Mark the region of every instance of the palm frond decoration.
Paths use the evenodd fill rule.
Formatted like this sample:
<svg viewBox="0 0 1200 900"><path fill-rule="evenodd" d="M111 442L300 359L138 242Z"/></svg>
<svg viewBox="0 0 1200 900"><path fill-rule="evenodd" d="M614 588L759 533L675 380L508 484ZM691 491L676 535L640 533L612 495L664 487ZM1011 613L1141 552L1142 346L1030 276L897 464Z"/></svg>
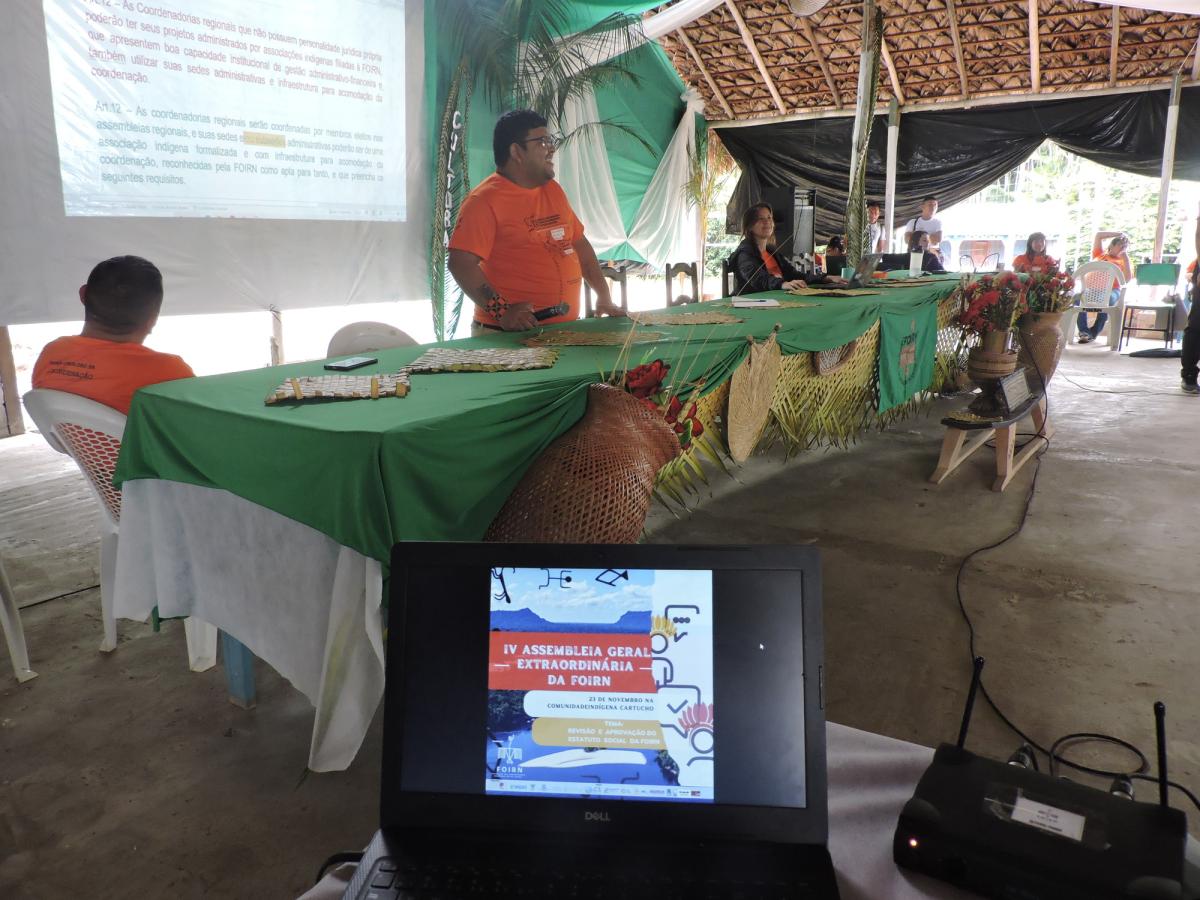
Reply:
<svg viewBox="0 0 1200 900"><path fill-rule="evenodd" d="M865 205L865 185L870 134L873 122L880 71L883 18L874 0L863 0L863 20L856 116L853 135L853 148L847 204L846 225L846 246L848 265L855 266L862 257L869 241Z"/></svg>

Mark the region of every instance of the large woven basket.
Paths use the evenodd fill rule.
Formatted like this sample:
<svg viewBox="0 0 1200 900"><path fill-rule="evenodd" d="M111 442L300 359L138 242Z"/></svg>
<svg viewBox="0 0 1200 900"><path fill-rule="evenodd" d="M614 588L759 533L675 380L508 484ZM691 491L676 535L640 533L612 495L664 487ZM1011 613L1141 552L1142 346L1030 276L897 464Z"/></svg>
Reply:
<svg viewBox="0 0 1200 900"><path fill-rule="evenodd" d="M583 418L555 441L540 455L523 477L488 530L484 540L502 542L603 543L634 543L639 537L650 506L655 478L660 468L680 453L680 442L664 418L621 389L604 384L592 384L588 391L588 408Z"/></svg>

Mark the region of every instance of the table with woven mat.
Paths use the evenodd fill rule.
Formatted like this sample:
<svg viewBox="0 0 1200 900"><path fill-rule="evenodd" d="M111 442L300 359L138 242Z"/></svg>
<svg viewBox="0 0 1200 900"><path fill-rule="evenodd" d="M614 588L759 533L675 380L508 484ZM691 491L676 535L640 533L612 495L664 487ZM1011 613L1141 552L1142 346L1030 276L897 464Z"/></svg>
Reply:
<svg viewBox="0 0 1200 900"><path fill-rule="evenodd" d="M749 336L760 342L774 331L783 360L763 440L785 439L798 448L816 441L844 443L861 427L911 411L915 393L890 397L878 411L873 383L881 332L904 334L932 314L941 328L954 280L924 284L871 296L828 299L818 306L736 310L734 323L635 326L662 336L636 345L558 346L553 366L536 370L413 374L404 399L264 405L263 398L289 379L323 374L322 360L176 381L143 388L133 399L117 474L124 496L116 597L117 615L140 619L158 601L162 615L195 615L234 636L296 685L318 707L309 764L314 770L344 769L354 757L383 688L381 589L391 545L402 539L479 540L533 460L584 415L589 385L615 369L660 357L671 365L671 380L705 382L698 404L707 431L713 429L730 377L749 355ZM376 351L379 363L355 371L362 376L401 371L430 348L417 346ZM462 349L522 348L527 334L496 333L440 345ZM810 354L842 347L857 339L853 354L829 376L818 375ZM554 325L579 333L636 327L607 318ZM660 482L695 462L680 458L663 467ZM792 299L781 291L763 296Z"/></svg>

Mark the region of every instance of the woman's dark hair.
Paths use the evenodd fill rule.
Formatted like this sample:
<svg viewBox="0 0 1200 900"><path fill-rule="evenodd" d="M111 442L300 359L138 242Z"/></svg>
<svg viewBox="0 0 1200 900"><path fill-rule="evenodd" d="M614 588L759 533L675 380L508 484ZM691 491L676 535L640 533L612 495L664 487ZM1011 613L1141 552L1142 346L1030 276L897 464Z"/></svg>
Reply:
<svg viewBox="0 0 1200 900"><path fill-rule="evenodd" d="M750 206L743 215L742 220L742 232L744 240L751 238L751 231L759 216L759 212L764 209L773 214L770 204L763 202L759 202ZM768 246L774 247L773 235L768 241Z"/></svg>
<svg viewBox="0 0 1200 900"><path fill-rule="evenodd" d="M1041 232L1033 232L1027 237L1025 254L1029 254L1034 251L1032 250L1035 240L1040 238L1043 243L1043 248L1042 252L1046 253L1047 249L1046 245L1047 241L1045 234Z"/></svg>
<svg viewBox="0 0 1200 900"><path fill-rule="evenodd" d="M826 249L827 254L835 250L841 251L844 256L845 250L843 237L840 235L834 235L828 241Z"/></svg>
<svg viewBox="0 0 1200 900"><path fill-rule="evenodd" d="M928 237L928 234L922 230L915 230L912 234L909 245L909 250L907 251L911 253L921 251L920 240L923 237Z"/></svg>

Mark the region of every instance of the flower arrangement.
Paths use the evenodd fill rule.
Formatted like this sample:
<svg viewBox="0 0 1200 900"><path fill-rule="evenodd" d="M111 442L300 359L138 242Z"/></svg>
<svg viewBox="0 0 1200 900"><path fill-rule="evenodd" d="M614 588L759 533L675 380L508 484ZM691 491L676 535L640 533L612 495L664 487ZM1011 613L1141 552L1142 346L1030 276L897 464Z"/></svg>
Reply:
<svg viewBox="0 0 1200 900"><path fill-rule="evenodd" d="M1025 286L1029 313L1060 313L1069 309L1073 302L1074 279L1070 274L1063 272L1030 274Z"/></svg>
<svg viewBox="0 0 1200 900"><path fill-rule="evenodd" d="M664 383L671 366L659 358L651 362L639 365L627 370L622 378L622 387L638 399L649 409L664 416L666 423L672 427L680 442L681 447L686 450L696 438L704 433L704 428L697 416L697 404L693 401L687 407L674 392L671 385Z"/></svg>
<svg viewBox="0 0 1200 900"><path fill-rule="evenodd" d="M1003 272L996 275L985 275L968 282L961 288L963 307L957 321L964 330L980 335L996 332L1006 333L1011 330L1017 318L1028 311L1025 287L1017 275L1010 272Z"/></svg>

